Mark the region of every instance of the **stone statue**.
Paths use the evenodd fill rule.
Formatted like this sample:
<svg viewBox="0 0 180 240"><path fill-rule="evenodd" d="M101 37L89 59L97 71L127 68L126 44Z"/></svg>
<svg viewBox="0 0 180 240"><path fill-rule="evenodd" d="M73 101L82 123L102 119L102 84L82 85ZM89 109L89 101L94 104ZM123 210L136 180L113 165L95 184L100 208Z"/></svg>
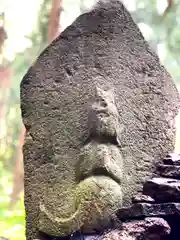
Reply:
<svg viewBox="0 0 180 240"><path fill-rule="evenodd" d="M116 211L131 204L132 197L142 190L143 184L148 178L155 176L155 162L174 149L175 132L174 121L179 105L179 96L175 86L170 76L161 64L156 54L152 52L130 15L119 0L102 0L91 11L82 15L57 38L40 56L24 77L21 84L21 107L23 121L27 131L26 140L24 146L25 187L26 233L27 240L36 239L42 232L51 236L67 236L79 230L86 233L91 233L99 231L109 226L110 222L116 221Z"/></svg>

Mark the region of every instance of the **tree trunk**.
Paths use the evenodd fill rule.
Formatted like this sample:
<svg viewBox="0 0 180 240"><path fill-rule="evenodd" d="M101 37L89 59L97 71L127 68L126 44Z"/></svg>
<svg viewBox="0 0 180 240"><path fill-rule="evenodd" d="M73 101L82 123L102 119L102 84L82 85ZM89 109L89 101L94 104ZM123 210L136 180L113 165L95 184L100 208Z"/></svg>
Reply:
<svg viewBox="0 0 180 240"><path fill-rule="evenodd" d="M48 43L50 43L57 37L61 30L61 28L59 22L60 16L62 9L62 0L52 0L52 6L49 17L48 28Z"/></svg>

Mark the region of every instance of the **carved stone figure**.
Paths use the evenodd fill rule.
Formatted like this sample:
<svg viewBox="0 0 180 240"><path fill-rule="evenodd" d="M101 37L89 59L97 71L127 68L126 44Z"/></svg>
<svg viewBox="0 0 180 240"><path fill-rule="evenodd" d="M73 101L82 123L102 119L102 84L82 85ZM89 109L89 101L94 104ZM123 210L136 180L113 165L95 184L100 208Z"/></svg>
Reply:
<svg viewBox="0 0 180 240"><path fill-rule="evenodd" d="M151 50L128 12L119 0L101 1L89 12L82 15L57 38L40 56L24 77L21 86L21 102L22 116L27 132L26 141L24 145L25 191L26 225L26 234L27 240L35 239L43 233L53 236L66 236L80 229L87 234L99 231L109 226L111 220L116 221L116 211L122 207L129 207L132 197L142 190L143 184L147 179L154 176L155 165L156 161L173 150L175 134L174 120L179 106L179 96L173 81L159 61L158 57Z"/></svg>

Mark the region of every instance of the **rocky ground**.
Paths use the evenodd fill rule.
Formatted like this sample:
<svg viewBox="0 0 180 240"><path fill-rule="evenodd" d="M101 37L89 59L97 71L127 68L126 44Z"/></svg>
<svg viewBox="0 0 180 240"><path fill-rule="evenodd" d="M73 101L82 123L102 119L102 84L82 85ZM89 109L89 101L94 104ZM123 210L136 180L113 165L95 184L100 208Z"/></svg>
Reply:
<svg viewBox="0 0 180 240"><path fill-rule="evenodd" d="M137 196L133 200L133 204L131 208L122 209L118 211L117 216L123 221L135 219L143 219L139 222L145 227L142 227L139 236L135 233L132 234L134 238L127 237L122 239L127 240L134 239L165 239L172 240L180 239L180 233L179 229L180 223L180 153L174 153L166 156L160 163L157 167L158 172L160 177L154 178L149 180L144 184L143 189L143 193ZM136 221L131 221L131 227L136 225ZM146 229L146 225L150 227L151 235ZM153 225L147 225L147 218L151 223ZM153 238L150 238L152 234Z"/></svg>

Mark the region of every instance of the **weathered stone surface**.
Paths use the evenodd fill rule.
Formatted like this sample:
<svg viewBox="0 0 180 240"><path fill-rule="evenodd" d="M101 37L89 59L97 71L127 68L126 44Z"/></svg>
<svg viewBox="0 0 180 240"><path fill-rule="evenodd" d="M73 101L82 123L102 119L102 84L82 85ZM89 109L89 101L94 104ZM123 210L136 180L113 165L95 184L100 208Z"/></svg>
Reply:
<svg viewBox="0 0 180 240"><path fill-rule="evenodd" d="M143 182L154 174L154 161L162 158L169 152L173 150L175 135L174 121L179 105L179 96L173 81L160 62L157 56L151 50L128 12L119 0L102 0L89 12L81 16L56 39L41 55L25 76L21 84L21 105L23 121L29 134L24 146L25 185L26 230L26 239L31 240L35 238L39 230L54 235L65 235L75 231L81 227L83 232L92 232L96 229L107 225L116 210L124 206L129 206L132 198L142 187Z"/></svg>
<svg viewBox="0 0 180 240"><path fill-rule="evenodd" d="M134 204L129 208L123 208L119 210L118 209L117 216L118 216L120 220L124 220L133 218L148 217L161 216L176 215L180 215L180 203L168 202L170 203L149 204L151 203L140 203Z"/></svg>
<svg viewBox="0 0 180 240"><path fill-rule="evenodd" d="M155 199L155 201L162 202L180 201L180 180L173 179L169 178L154 178L150 180L149 180L144 184L143 189L144 194L148 195Z"/></svg>
<svg viewBox="0 0 180 240"><path fill-rule="evenodd" d="M156 201L151 197L147 195L139 194L135 195L132 199L133 204L134 203L143 202L152 203Z"/></svg>
<svg viewBox="0 0 180 240"><path fill-rule="evenodd" d="M180 165L180 153L176 152L174 153L168 154L163 160L164 164L173 165Z"/></svg>
<svg viewBox="0 0 180 240"><path fill-rule="evenodd" d="M165 177L169 177L173 178L180 179L180 166L172 165L167 165L161 164L159 165L158 165L157 169L161 176Z"/></svg>

